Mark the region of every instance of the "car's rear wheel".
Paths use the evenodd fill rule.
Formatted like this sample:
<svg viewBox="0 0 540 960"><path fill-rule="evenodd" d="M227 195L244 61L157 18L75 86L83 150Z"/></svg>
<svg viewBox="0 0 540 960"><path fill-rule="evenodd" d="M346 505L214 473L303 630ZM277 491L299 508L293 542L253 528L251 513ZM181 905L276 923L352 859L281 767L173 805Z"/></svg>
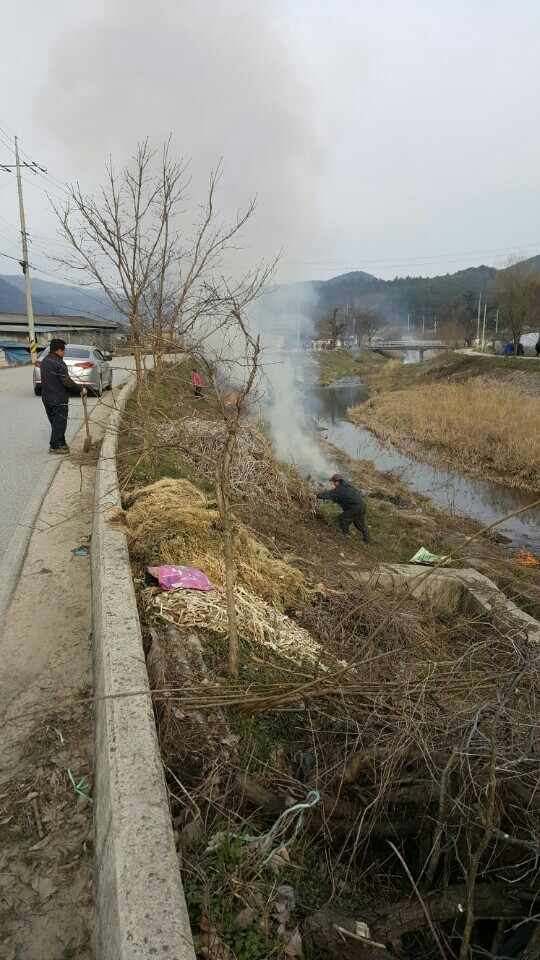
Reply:
<svg viewBox="0 0 540 960"><path fill-rule="evenodd" d="M103 386L102 377L100 377L97 389L94 392L95 394L98 398L102 397L103 393Z"/></svg>
<svg viewBox="0 0 540 960"><path fill-rule="evenodd" d="M34 386L34 392L36 396L41 396L42 391L41 386Z"/></svg>

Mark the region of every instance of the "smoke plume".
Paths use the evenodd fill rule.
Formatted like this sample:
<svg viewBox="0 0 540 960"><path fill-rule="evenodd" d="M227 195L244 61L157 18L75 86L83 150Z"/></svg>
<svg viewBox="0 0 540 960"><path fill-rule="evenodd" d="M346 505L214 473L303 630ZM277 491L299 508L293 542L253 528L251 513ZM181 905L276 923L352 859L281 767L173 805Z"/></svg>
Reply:
<svg viewBox="0 0 540 960"><path fill-rule="evenodd" d="M62 143L71 166L96 185L109 155L119 167L133 155L137 142L147 138L157 148L173 133L173 155L193 158L191 195L197 203L207 183L209 170L223 157L224 176L217 204L227 219L252 196L258 195L258 208L245 239L247 247L239 253L240 266L283 249L286 257L305 255L310 243L315 243L317 182L323 156L311 124L310 92L299 69L297 52L291 48L281 21L281 0L271 4L257 0L228 0L227 4L208 0L157 0L145 4L128 0L99 0L91 5L92 19L84 27L73 25L56 46L36 119Z"/></svg>
<svg viewBox="0 0 540 960"><path fill-rule="evenodd" d="M283 287L262 298L255 304L254 321L260 333L263 347L263 367L268 387L263 405L262 414L268 424L277 457L281 460L294 463L300 472L320 481L327 480L336 468L317 443L314 424L309 415L308 405L305 400L305 390L312 385L316 374L315 360L298 348L298 341L311 343L313 336L313 322L317 308L317 298L312 288L307 284L302 286L300 293L292 287ZM282 350L283 346L296 347L296 351Z"/></svg>

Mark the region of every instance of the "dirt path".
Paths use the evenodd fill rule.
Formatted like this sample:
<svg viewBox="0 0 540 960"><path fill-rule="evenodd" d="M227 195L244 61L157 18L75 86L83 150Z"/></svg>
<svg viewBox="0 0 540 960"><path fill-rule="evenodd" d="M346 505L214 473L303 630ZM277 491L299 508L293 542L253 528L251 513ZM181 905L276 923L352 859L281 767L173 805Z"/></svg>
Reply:
<svg viewBox="0 0 540 960"><path fill-rule="evenodd" d="M91 686L90 556L75 556L75 549L90 546L95 451L83 456L81 436L72 445L72 456L62 464L45 499L29 545L27 556L0 642L0 960L54 960L93 957L92 938L93 914L92 881L92 805L82 794L91 793L92 751L91 709L87 706L59 708L59 698L87 696ZM93 413L94 440L98 437L112 402L109 396ZM28 715L14 723L5 720L21 714ZM80 790L78 794L70 779L69 770Z"/></svg>

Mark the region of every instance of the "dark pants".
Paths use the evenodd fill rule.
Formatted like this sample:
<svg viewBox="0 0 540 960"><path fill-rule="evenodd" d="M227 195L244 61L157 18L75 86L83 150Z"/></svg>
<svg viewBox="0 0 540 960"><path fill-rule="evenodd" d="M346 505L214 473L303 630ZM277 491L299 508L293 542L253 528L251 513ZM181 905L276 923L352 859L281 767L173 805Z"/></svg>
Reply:
<svg viewBox="0 0 540 960"><path fill-rule="evenodd" d="M348 535L351 522L362 534L364 542L369 543L371 542L370 534L365 522L365 507L358 507L343 511L337 520L344 535Z"/></svg>
<svg viewBox="0 0 540 960"><path fill-rule="evenodd" d="M54 449L60 448L66 445L65 432L67 426L68 414L68 403L62 404L49 405L44 404L46 413L52 428L50 442L50 447Z"/></svg>
<svg viewBox="0 0 540 960"><path fill-rule="evenodd" d="M195 386L194 389L194 393L195 397L200 398L202 397L202 387L200 386Z"/></svg>

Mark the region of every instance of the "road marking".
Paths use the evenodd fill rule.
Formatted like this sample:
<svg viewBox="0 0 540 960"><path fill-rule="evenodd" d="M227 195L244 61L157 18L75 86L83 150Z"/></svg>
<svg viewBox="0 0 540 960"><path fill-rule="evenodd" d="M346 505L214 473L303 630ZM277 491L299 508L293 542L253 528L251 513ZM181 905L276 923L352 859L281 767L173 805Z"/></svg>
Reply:
<svg viewBox="0 0 540 960"><path fill-rule="evenodd" d="M0 393L7 392L14 389L17 389L18 387L26 385L24 382L22 382L9 387L0 389Z"/></svg>

